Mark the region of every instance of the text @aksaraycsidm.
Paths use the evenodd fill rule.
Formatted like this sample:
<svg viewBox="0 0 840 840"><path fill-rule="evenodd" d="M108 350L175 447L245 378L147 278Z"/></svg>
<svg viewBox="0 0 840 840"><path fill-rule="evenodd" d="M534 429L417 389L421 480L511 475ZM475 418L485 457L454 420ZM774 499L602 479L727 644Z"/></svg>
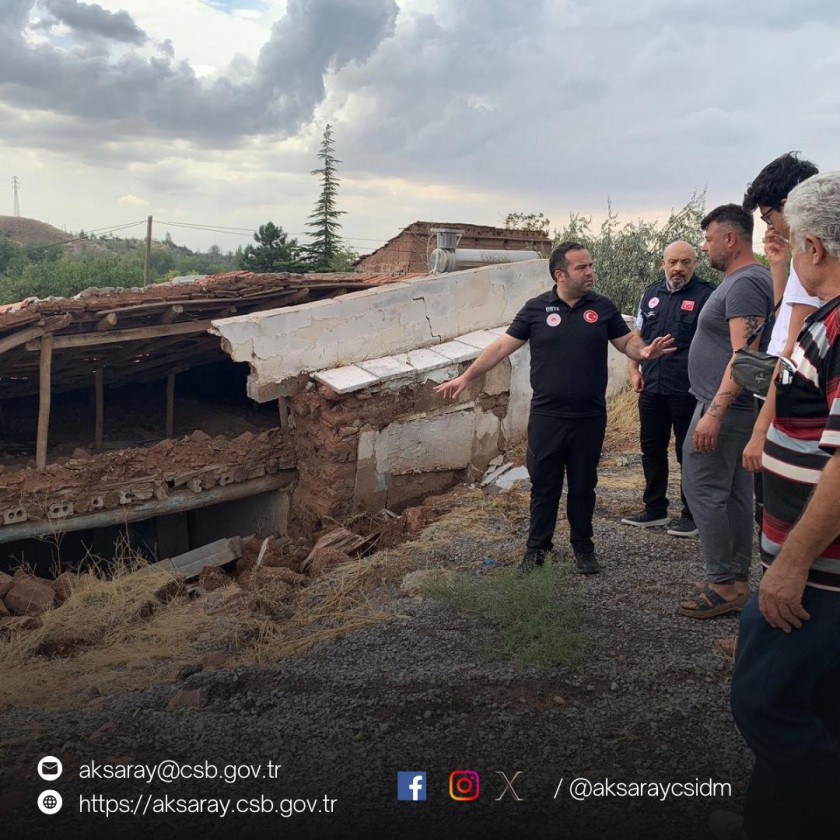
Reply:
<svg viewBox="0 0 840 840"><path fill-rule="evenodd" d="M576 801L582 802L591 799L620 798L648 798L663 801L675 798L715 798L730 797L732 793L731 783L697 779L685 781L664 782L652 781L621 781L608 778L594 781L584 777L577 777L570 780L561 778L555 790L554 799L560 799L564 794Z"/></svg>

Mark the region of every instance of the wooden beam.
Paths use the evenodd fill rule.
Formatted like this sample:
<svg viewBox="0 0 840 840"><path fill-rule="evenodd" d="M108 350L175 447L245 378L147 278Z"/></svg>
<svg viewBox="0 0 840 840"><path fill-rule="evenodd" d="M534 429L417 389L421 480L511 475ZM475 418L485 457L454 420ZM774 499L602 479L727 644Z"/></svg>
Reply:
<svg viewBox="0 0 840 840"><path fill-rule="evenodd" d="M111 330L117 325L118 319L117 313L111 312L101 318L101 320L97 323L96 330L100 332Z"/></svg>
<svg viewBox="0 0 840 840"><path fill-rule="evenodd" d="M211 320L204 320L168 325L159 325L113 331L108 333L80 333L55 337L54 349L61 349L127 342L194 333L206 332L211 324ZM29 342L26 346L28 350L39 350L39 342Z"/></svg>
<svg viewBox="0 0 840 840"><path fill-rule="evenodd" d="M60 520L62 531L68 533L73 531L104 527L192 510L286 488L293 486L297 476L297 470L287 470L276 474L195 493L191 490L171 491L169 497L163 500L151 500L134 505L125 505L115 509L88 514L69 516ZM0 544L30 538L37 538L55 532L55 522L47 520L33 520L0 527Z"/></svg>
<svg viewBox="0 0 840 840"><path fill-rule="evenodd" d="M166 385L166 438L172 438L174 435L174 409L175 387L175 380L176 376L175 372L169 372L167 376Z"/></svg>
<svg viewBox="0 0 840 840"><path fill-rule="evenodd" d="M157 571L165 571L173 575L189 579L199 576L203 568L207 566L218 567L239 559L243 556L242 538L234 537L216 541L171 558L162 560L139 570L139 574L147 574Z"/></svg>
<svg viewBox="0 0 840 840"><path fill-rule="evenodd" d="M48 333L40 338L41 350L39 372L39 408L36 447L36 468L41 472L45 471L46 467L51 399L51 371L53 344L53 335Z"/></svg>
<svg viewBox="0 0 840 840"><path fill-rule="evenodd" d="M95 451L101 452L103 448L104 426L104 393L103 370L100 368L95 370L94 374L95 378Z"/></svg>
<svg viewBox="0 0 840 840"><path fill-rule="evenodd" d="M278 407L281 431L287 431L289 427L289 410L287 398L281 395L278 399Z"/></svg>
<svg viewBox="0 0 840 840"><path fill-rule="evenodd" d="M160 321L163 324L169 324L176 320L184 311L184 306L180 304L175 304L168 307L161 316Z"/></svg>
<svg viewBox="0 0 840 840"><path fill-rule="evenodd" d="M22 344L34 341L35 347L31 349L40 349L39 338L44 335L62 329L70 324L73 319L72 315L67 314L60 316L48 318L41 325L30 327L0 339L0 354L12 349Z"/></svg>

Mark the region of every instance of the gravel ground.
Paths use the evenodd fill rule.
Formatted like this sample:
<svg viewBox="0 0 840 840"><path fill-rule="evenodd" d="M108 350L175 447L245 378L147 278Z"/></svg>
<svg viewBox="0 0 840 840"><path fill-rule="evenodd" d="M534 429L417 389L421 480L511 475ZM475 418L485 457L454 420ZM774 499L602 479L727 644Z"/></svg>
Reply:
<svg viewBox="0 0 840 840"><path fill-rule="evenodd" d="M143 692L93 700L85 709L46 713L35 709L6 712L0 737L0 766L5 777L0 794L0 831L4 837L239 837L437 837L674 838L708 838L706 819L713 808L737 807L750 766L750 756L735 728L728 708L729 662L714 649L713 639L736 632L737 616L698 622L675 615L676 602L702 573L698 541L669 538L662 529L640 530L618 524L619 516L638 507L638 489L617 487L626 468L603 469L595 534L604 573L590 578L569 574L568 597L575 606L590 647L578 666L541 668L487 662L477 652L497 631L477 619L460 616L433 601L392 597L397 619L318 646L305 655L268 666L207 671ZM199 765L263 765L257 781L184 780L173 783L79 779L79 767L86 762L154 763L165 759ZM210 797L286 800L317 798L315 814L202 816L171 813L140 816L148 797ZM658 797L620 796L616 783L709 782L731 782L732 794ZM452 559L508 558L522 546L522 533L490 544L464 540L451 545ZM140 803L137 817L80 814L79 797L99 794ZM417 769L427 772L428 802L397 802L394 795L396 771ZM466 768L480 773L480 798L456 803L449 798L449 773ZM207 689L209 703L204 709L167 710L169 699L183 687ZM50 785L36 779L34 769L41 755L58 755L66 765L65 776ZM569 788L576 777L612 784L612 794L574 802ZM33 806L39 791L51 786L64 797L65 807L55 816L44 816ZM513 779L519 802L507 791L500 771ZM281 764L276 780L266 778L268 761ZM337 800L332 814L324 813L323 796ZM565 549L555 562L571 565Z"/></svg>

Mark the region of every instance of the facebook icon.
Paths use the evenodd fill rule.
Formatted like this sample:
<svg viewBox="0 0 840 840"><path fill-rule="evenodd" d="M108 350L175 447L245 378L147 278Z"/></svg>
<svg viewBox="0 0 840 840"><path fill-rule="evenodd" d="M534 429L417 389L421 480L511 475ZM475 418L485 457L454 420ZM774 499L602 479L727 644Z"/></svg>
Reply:
<svg viewBox="0 0 840 840"><path fill-rule="evenodd" d="M426 773L421 771L398 771L398 800L405 801L426 801L427 798Z"/></svg>

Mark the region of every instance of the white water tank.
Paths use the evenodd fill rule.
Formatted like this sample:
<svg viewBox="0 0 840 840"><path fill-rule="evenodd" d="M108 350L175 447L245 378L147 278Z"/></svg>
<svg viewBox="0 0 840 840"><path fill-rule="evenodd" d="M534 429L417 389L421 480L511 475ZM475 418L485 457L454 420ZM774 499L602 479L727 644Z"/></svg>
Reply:
<svg viewBox="0 0 840 840"><path fill-rule="evenodd" d="M475 249L446 249L438 247L431 253L428 266L431 273L441 273L493 264L509 263L542 258L540 254L531 250Z"/></svg>

